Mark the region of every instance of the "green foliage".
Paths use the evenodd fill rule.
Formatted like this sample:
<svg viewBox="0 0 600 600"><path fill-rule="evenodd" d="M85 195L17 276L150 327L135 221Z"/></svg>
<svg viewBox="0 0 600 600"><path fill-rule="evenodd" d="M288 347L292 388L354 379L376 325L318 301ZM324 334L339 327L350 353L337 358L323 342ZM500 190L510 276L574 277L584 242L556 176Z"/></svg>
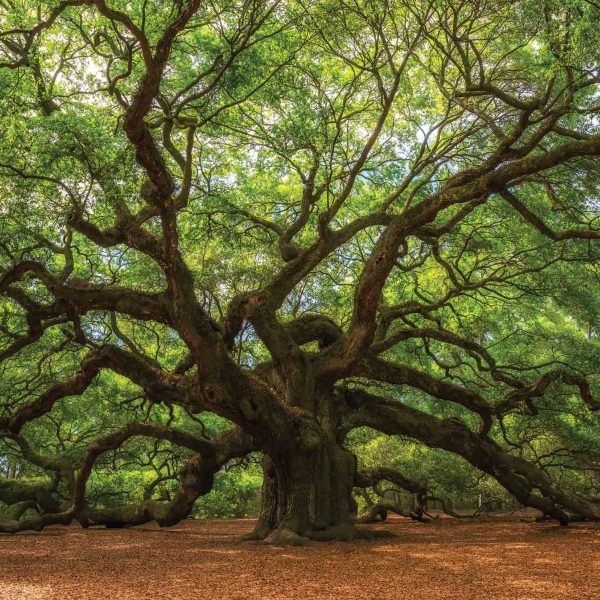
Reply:
<svg viewBox="0 0 600 600"><path fill-rule="evenodd" d="M262 471L259 465L252 463L243 467L237 466L228 469L224 472L217 474L212 490L206 495L200 498L196 503L193 514L196 518L240 518L257 516L260 508L260 492L262 484Z"/></svg>
<svg viewBox="0 0 600 600"><path fill-rule="evenodd" d="M574 0L453 2L366 0L274 3L219 0L202 3L190 25L178 31L156 96L143 120L174 184L175 196L187 188L187 197L176 217L177 247L193 278L193 296L216 329L223 326L231 298L266 287L289 263L278 237L302 216L308 180L314 195L303 223L291 238L292 252L309 249L369 215L404 216L447 185L457 173L471 174L493 157L521 121L526 132L507 145L514 151L488 171L497 173L539 134L542 141L523 154L534 160L569 142L598 137L598 61L600 57L597 3ZM91 2L69 6L33 39L25 62L13 68L26 34L62 3L0 2L2 37L20 44L1 43L0 103L0 274L22 261L36 261L64 283L84 282L156 293L173 288L160 261L128 241L100 239L149 208L147 178L122 125L147 69L135 27L153 49L184 2L112 0L106 4L130 18L110 22ZM431 308L411 312L390 327L390 336L402 329L437 328L465 338L490 353L501 372L529 383L557 365L587 378L593 395L600 396L600 258L597 240L551 240L493 190L442 236L431 233L461 215L465 205L460 198L407 237L381 290L379 318L390 307L418 303ZM164 323L94 306L76 315L68 313L0 364L0 419L8 419L52 385L70 380L87 353L109 343L151 360L158 370L175 371L189 351L182 334ZM113 371L102 371L80 395L63 399L21 431L34 449L48 456L69 458L79 469L91 442L135 420L162 423L209 440L230 428L231 422L210 412L195 413L166 399L150 400L148 391ZM507 450L529 459L570 490L589 495L598 494L599 420L560 380L526 407L519 405L494 422L489 436ZM273 313L283 324L307 313L319 313L345 329L355 316L358 283L387 223L381 219L359 228L299 279ZM459 504L474 505L480 496L507 500L497 484L456 456L401 438L358 429L346 440L364 468L388 464L428 484L434 492ZM168 442L136 437L100 458L87 485L90 503L112 507L148 497L171 500L176 492L177 474L193 453ZM553 232L597 230L600 212L598 163L591 157L579 157L506 184ZM380 356L481 393L491 404L508 393L479 351L425 335L393 344ZM217 473L213 490L196 503L198 517L241 517L257 514L261 469L252 463ZM29 275L0 297L0 353L28 335L32 319L22 295L48 311L59 303L47 284ZM443 401L415 387L388 385L362 377L347 377L340 383L363 386L442 419L458 419L475 431L480 417L457 402ZM0 436L0 475L26 483L49 482L48 472L22 458L13 435ZM266 344L245 320L231 354L243 373L273 359ZM556 95L556 127L540 133L548 116L538 107L526 112L505 97L527 100L545 93ZM378 133L339 210L327 220L373 132ZM163 233L162 213L141 220L145 237L158 239ZM404 68L386 119L378 124L397 73L389 54ZM302 346L308 364L320 354L318 341ZM180 165L193 145L190 174ZM255 13L262 16L255 30L247 23ZM238 52L236 44L247 35L250 42ZM94 231L72 225L77 217Z"/></svg>

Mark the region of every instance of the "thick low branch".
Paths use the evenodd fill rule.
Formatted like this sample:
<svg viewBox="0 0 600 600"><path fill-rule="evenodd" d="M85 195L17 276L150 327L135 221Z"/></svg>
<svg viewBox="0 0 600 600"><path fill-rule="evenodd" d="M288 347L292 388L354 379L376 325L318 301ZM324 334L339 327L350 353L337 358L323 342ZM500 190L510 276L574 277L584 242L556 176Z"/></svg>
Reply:
<svg viewBox="0 0 600 600"><path fill-rule="evenodd" d="M9 480L7 481L0 481L0 502L10 505L26 502L33 503L35 506L48 513L57 513L61 504L56 498L53 492L53 487L51 483L47 484L28 484Z"/></svg>
<svg viewBox="0 0 600 600"><path fill-rule="evenodd" d="M230 430L214 440L205 440L174 429L151 423L132 423L122 429L96 441L89 449L76 482L76 490L72 506L59 512L51 512L27 519L0 522L0 532L11 533L27 530L40 530L50 524L70 524L75 518L84 526L103 524L109 527L120 527L136 525L155 520L162 526L174 525L189 514L196 499L211 490L214 474L229 460L244 456L255 449L250 438L238 429ZM179 486L172 502L162 502L145 499L140 503L108 508L96 508L87 506L85 499L85 484L95 461L103 453L117 448L130 438L137 435L147 436L167 440L199 452L186 463L179 473ZM30 495L20 494L21 500L32 499Z"/></svg>
<svg viewBox="0 0 600 600"><path fill-rule="evenodd" d="M371 487L376 485L380 482L384 480L388 481L401 488L411 493L424 495L427 494L427 486L425 483L413 480L407 477L396 469L381 467L380 468L358 471L355 478L355 485L358 487Z"/></svg>
<svg viewBox="0 0 600 600"><path fill-rule="evenodd" d="M180 482L174 499L170 502L159 502L146 499L140 503L121 507L96 509L83 506L83 497L79 496L78 502L75 506L75 512L82 525L99 524L115 527L135 525L155 520L162 526L170 526L177 523L188 515L198 497L209 492L212 488L214 474L229 460L246 455L254 449L250 438L239 430L235 429L225 433L215 440L211 441L201 440L180 432L165 432L173 443L182 443L188 447L202 448L202 453L191 458L177 475ZM100 453L123 441L124 435L152 435L160 438L167 428L147 430L142 433L131 433L138 430L143 431L137 424L126 432L118 432L105 438L105 443L101 443L87 456L92 464Z"/></svg>
<svg viewBox="0 0 600 600"><path fill-rule="evenodd" d="M127 377L133 382L142 387L147 397L152 401L178 404L197 410L200 406L197 391L192 380L184 376L170 373L160 368L158 364L145 357L128 352L114 345L107 345L89 353L82 361L78 372L65 382L52 385L33 402L20 407L11 417L0 420L0 428L7 430L13 434L18 434L25 424L51 411L56 401L66 397L82 394L92 382L101 370L107 368Z"/></svg>
<svg viewBox="0 0 600 600"><path fill-rule="evenodd" d="M576 494L563 491L550 480L547 475L525 460L508 453L490 439L477 434L455 419L442 420L398 402L380 397L363 391L346 389L346 395L351 409L344 425L348 429L363 426L367 426L391 435L402 435L416 439L432 447L437 447L460 455L477 468L494 477L524 505L539 509L545 514L562 522L580 518L600 520L600 507Z"/></svg>

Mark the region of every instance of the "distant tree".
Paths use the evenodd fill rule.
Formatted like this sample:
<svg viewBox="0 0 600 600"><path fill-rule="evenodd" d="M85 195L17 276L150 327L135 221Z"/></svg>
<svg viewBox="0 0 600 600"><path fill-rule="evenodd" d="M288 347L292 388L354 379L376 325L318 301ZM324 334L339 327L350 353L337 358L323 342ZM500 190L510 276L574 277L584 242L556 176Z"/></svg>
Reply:
<svg viewBox="0 0 600 600"><path fill-rule="evenodd" d="M0 531L11 532L73 522L122 526L151 521L170 526L189 514L197 498L210 491L215 473L232 460L260 452L264 475L260 518L252 537L297 545L309 539L352 539L355 535L353 489L386 480L414 492L424 486L384 464L362 471L345 438L363 426L455 453L499 482L522 503L560 521L600 518L590 487L598 455L597 401L593 398L600 363L598 282L600 111L598 4L581 0L232 0L165 2L154 0L1 0L0 5L0 193L1 393L0 433L5 460L30 470L25 480L7 466L0 497L14 511ZM131 464L154 470L138 500L123 503L93 472L111 461L113 474ZM568 458L554 470L588 482L563 486L519 433L543 426L550 450Z"/></svg>

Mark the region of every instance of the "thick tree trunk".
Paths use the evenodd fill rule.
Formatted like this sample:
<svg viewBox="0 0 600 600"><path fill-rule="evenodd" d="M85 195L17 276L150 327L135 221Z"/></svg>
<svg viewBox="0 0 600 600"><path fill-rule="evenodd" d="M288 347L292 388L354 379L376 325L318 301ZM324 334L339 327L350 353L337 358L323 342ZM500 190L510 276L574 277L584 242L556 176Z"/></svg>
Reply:
<svg viewBox="0 0 600 600"><path fill-rule="evenodd" d="M356 465L355 457L335 441L325 439L313 452L297 451L274 458L267 457L263 463L264 477L261 514L255 530L249 539L267 539L275 543L302 545L309 540L352 539L364 534L354 527L355 505L352 495Z"/></svg>
<svg viewBox="0 0 600 600"><path fill-rule="evenodd" d="M352 496L356 472L356 460L354 455L343 447L339 435L338 420L334 410L335 402L330 394L304 392L293 400L295 406L302 406L302 433L295 439L286 439L279 449L266 449L263 464L264 477L261 512L254 532L246 539L266 539L275 543L303 545L309 540L348 539L364 536L364 532L357 530L354 525L356 504Z"/></svg>

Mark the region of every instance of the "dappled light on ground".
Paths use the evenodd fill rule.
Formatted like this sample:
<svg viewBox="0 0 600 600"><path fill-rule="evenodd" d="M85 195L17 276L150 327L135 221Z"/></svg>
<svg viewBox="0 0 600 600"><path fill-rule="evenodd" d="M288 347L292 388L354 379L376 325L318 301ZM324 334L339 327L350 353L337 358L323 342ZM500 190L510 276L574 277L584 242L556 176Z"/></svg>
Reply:
<svg viewBox="0 0 600 600"><path fill-rule="evenodd" d="M149 526L127 529L106 529L52 528L42 533L0 537L0 600L68 599L160 599L215 598L238 599L430 599L434 598L547 600L596 598L600 583L600 527L592 525L561 527L551 523L533 524L510 520L481 520L475 522L449 519L423 524L398 519L376 527L394 532L396 538L374 541L316 543L307 548L277 547L259 543L237 543L237 537L251 530L252 520L212 521L187 521L170 530Z"/></svg>

